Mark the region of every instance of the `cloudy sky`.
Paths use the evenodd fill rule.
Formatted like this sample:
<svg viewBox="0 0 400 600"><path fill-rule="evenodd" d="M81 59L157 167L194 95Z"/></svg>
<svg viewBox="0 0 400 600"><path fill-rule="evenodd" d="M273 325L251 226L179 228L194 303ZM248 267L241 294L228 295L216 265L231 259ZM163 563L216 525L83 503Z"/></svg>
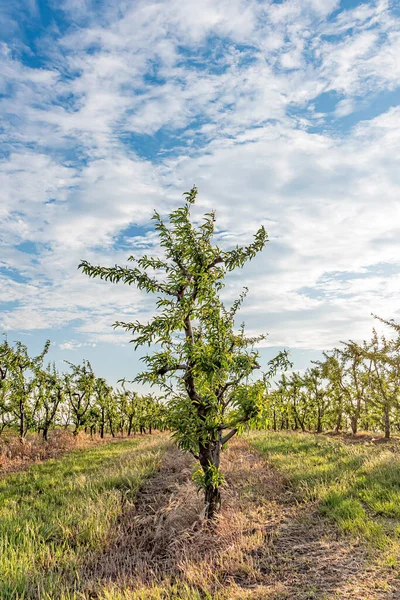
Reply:
<svg viewBox="0 0 400 600"><path fill-rule="evenodd" d="M124 264L129 254L156 251L157 242L149 222L154 207L164 214L182 202L182 193L196 183L199 189L198 212L216 208L220 242L228 246L247 241L262 222L271 236L266 250L243 271L228 279L226 299L234 297L244 284L251 288L242 316L251 332L269 332L263 357L268 358L277 348L288 347L298 369L343 339L367 337L373 324L371 312L400 320L400 90L400 4L395 0L359 3L355 0L204 0L200 2L174 0L2 0L1 6L0 85L1 137L0 184L0 329L37 351L48 337L53 341L51 355L62 369L64 359L76 362L89 357L97 371L111 381L136 375L139 363L126 334L112 329L115 319L149 318L151 305L137 290L87 279L76 267L82 258L103 265Z"/></svg>

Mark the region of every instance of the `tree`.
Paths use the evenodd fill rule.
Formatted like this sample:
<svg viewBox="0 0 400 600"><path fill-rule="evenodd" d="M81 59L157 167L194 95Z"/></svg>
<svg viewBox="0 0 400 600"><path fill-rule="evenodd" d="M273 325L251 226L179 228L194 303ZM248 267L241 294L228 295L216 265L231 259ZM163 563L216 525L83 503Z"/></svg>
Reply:
<svg viewBox="0 0 400 600"><path fill-rule="evenodd" d="M12 361L14 355L12 347L9 344L6 337L0 345L0 416L1 420L0 427L0 433L6 428L11 426L13 422L13 416L11 412L11 408L8 402L8 392L10 388L10 379L9 374Z"/></svg>
<svg viewBox="0 0 400 600"><path fill-rule="evenodd" d="M308 396L301 391L305 384L300 375L296 373L292 373L290 377L283 375L280 381L280 393L289 401L291 412L293 413L295 430L300 425L302 431L306 431L306 419L308 415L310 406L309 405Z"/></svg>
<svg viewBox="0 0 400 600"><path fill-rule="evenodd" d="M9 369L10 377L9 396L7 407L8 412L14 415L18 423L19 434L22 442L25 438L30 427L34 425L35 419L40 406L40 388L41 382L40 373L43 367L43 360L49 349L50 341L46 341L43 351L37 356L33 358L29 356L27 347L21 342L17 341L12 349L9 358Z"/></svg>
<svg viewBox="0 0 400 600"><path fill-rule="evenodd" d="M113 402L112 393L112 387L108 385L104 378L95 378L93 386L93 390L95 398L96 406L98 413L99 417L98 419L100 427L100 437L104 438L107 420L108 420L111 406Z"/></svg>
<svg viewBox="0 0 400 600"><path fill-rule="evenodd" d="M72 372L64 375L65 389L71 408L75 427L74 431L74 435L78 434L84 422L86 416L91 406L93 390L94 390L95 378L91 365L88 361L83 361L83 365L75 365L65 360L70 367Z"/></svg>
<svg viewBox="0 0 400 600"><path fill-rule="evenodd" d="M334 349L334 354L337 358L336 368L334 373L336 380L344 395L347 407L347 411L350 417L350 423L353 435L357 434L360 417L362 413L363 405L366 401L366 396L368 392L369 374L372 363L365 360L365 353L362 347L352 342L344 343L344 349Z"/></svg>
<svg viewBox="0 0 400 600"><path fill-rule="evenodd" d="M353 342L349 342L348 347L350 352L360 356L369 364L368 372L369 392L369 399L371 404L378 409L381 415L381 423L386 440L390 438L392 417L395 410L399 407L400 387L400 346L399 339L390 339L383 335L379 336L374 328L371 341L359 345ZM398 326L394 324L396 331Z"/></svg>
<svg viewBox="0 0 400 600"><path fill-rule="evenodd" d="M136 416L136 405L137 393L133 391L126 389L123 385L123 389L118 394L118 403L120 410L122 414L125 418L127 423L127 433L128 437L132 434L132 430L136 434L137 429Z"/></svg>
<svg viewBox="0 0 400 600"><path fill-rule="evenodd" d="M345 394L343 390L344 371L343 362L340 357L340 351L334 349L331 354L323 353L325 360L318 363L324 378L328 380L328 385L326 391L328 399L328 409L330 421L334 428L336 433L339 433L343 426L345 413Z"/></svg>
<svg viewBox="0 0 400 600"><path fill-rule="evenodd" d="M201 464L196 479L205 492L205 515L212 519L220 505L220 485L223 479L220 469L220 454L223 447L244 425L257 417L264 399L264 390L260 382L248 383L248 378L260 367L255 346L264 336L246 337L243 325L238 332L235 327L235 318L245 296L244 291L229 309L223 305L219 295L223 287L226 274L241 268L264 248L268 238L264 227L260 227L249 246L224 251L212 243L215 229L215 213L207 213L201 225L197 227L191 222L191 208L197 196L197 188L185 194L186 202L169 215L169 228L156 211L153 217L165 258L143 256L137 260L132 256L128 259L133 266L104 267L91 265L85 260L78 266L89 276L113 282L122 282L158 296L156 314L149 323L133 322L116 322L114 326L123 328L134 335L133 341L136 348L145 345L156 347L152 353L144 358L147 370L136 377L135 381L159 386L169 397L169 422L174 430L174 437L181 448L192 453ZM270 362L267 377L286 365L286 355L282 353Z"/></svg>
<svg viewBox="0 0 400 600"><path fill-rule="evenodd" d="M325 387L323 386L322 379L323 376L322 369L318 366L307 369L303 379L305 387L310 397L312 408L314 409L316 418L316 432L321 434L323 427L323 420L328 404L328 399Z"/></svg>
<svg viewBox="0 0 400 600"><path fill-rule="evenodd" d="M57 412L64 398L64 390L63 381L57 372L54 364L49 364L46 370L39 371L36 376L39 390L38 431L43 431L43 439L48 441L48 433L56 418Z"/></svg>

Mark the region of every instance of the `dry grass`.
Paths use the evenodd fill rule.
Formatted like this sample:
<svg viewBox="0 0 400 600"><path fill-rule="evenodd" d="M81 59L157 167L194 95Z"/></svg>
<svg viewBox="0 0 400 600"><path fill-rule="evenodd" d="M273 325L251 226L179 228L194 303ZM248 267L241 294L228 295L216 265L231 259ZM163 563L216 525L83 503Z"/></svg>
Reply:
<svg viewBox="0 0 400 600"><path fill-rule="evenodd" d="M122 437L111 438L108 434L103 440L98 436L91 436L82 432L74 436L71 430L57 429L50 432L48 441L43 440L42 436L35 434L29 434L22 444L22 442L16 433L2 434L0 437L0 476L3 474L24 470L33 464L42 462L46 460L59 458L65 454L74 450L86 448L103 443L118 442ZM158 432L154 432L152 436L161 434Z"/></svg>
<svg viewBox="0 0 400 600"><path fill-rule="evenodd" d="M224 455L223 466L227 481L223 496L223 509L212 529L202 519L202 498L196 494L191 480L192 460L174 449L166 456L161 469L138 495L134 504L127 505L121 517L115 537L100 555L94 552L89 556L82 573L82 598L100 598L106 600L198 600L202 599L229 600L249 599L256 600L306 600L317 599L386 600L400 598L394 578L390 573L370 567L367 553L362 546L338 535L337 530L322 517L313 503L298 503L283 476L265 462L244 440L236 441Z"/></svg>
<svg viewBox="0 0 400 600"><path fill-rule="evenodd" d="M16 434L3 434L0 438L0 475L5 473L23 470L32 464L53 458L57 458L70 451L96 443L96 440L82 433L75 437L70 431L60 430L55 430L50 433L48 442L40 436L36 434L29 434L23 443Z"/></svg>

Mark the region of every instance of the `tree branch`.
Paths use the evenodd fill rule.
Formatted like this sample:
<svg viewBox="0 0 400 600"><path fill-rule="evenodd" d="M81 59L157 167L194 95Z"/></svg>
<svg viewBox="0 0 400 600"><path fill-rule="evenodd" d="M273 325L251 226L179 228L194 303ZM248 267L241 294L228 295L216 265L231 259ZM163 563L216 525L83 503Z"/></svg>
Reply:
<svg viewBox="0 0 400 600"><path fill-rule="evenodd" d="M231 430L228 434L221 438L221 445L223 445L229 441L237 432L238 431L235 427L235 429Z"/></svg>
<svg viewBox="0 0 400 600"><path fill-rule="evenodd" d="M199 454L198 456L196 453L189 449L189 451L193 456L196 460L200 460Z"/></svg>
<svg viewBox="0 0 400 600"><path fill-rule="evenodd" d="M181 370L187 370L188 366L184 364L178 364L168 367L169 366L164 366L157 370L157 375L163 375L170 371Z"/></svg>
<svg viewBox="0 0 400 600"><path fill-rule="evenodd" d="M221 256L217 256L207 267L207 270L209 270L216 266L217 264L224 263L224 261L222 257Z"/></svg>

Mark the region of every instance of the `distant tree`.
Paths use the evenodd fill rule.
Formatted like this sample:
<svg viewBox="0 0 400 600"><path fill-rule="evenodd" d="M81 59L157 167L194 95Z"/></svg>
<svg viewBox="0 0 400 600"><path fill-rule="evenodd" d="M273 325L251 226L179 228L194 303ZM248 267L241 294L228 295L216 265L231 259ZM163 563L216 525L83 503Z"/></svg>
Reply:
<svg viewBox="0 0 400 600"><path fill-rule="evenodd" d="M369 379L369 374L372 365L371 361L366 359L365 351L365 343L364 348L351 342L349 343L344 343L342 349L335 349L334 354L337 358L336 370L333 372L336 382L340 387L344 395L347 415L349 415L351 428L353 435L357 433L363 409L366 405L368 393Z"/></svg>
<svg viewBox="0 0 400 600"><path fill-rule="evenodd" d="M319 365L306 370L305 374L303 378L304 384L310 399L310 401L315 417L315 428L317 433L321 433L323 429L323 420L329 403L329 399L326 388L323 382L323 370Z"/></svg>
<svg viewBox="0 0 400 600"><path fill-rule="evenodd" d="M137 413L136 406L137 393L133 391L126 389L123 385L123 389L118 393L117 400L122 414L126 420L126 424L127 434L129 437L132 433L136 434L138 428L136 416Z"/></svg>
<svg viewBox="0 0 400 600"><path fill-rule="evenodd" d="M8 392L7 411L15 416L18 426L19 434L22 441L24 440L29 429L35 425L35 421L40 405L41 397L40 392L41 378L40 374L43 367L43 360L49 349L50 341L46 342L43 350L37 357L30 357L26 346L21 342L17 341L12 349L9 359L9 375L10 379Z"/></svg>
<svg viewBox="0 0 400 600"><path fill-rule="evenodd" d="M13 348L9 344L5 335L4 334L4 338L0 346L0 389L5 386L5 382L11 366L13 359L14 355Z"/></svg>
<svg viewBox="0 0 400 600"><path fill-rule="evenodd" d="M111 407L114 400L112 396L113 388L107 384L106 379L96 377L93 384L94 401L96 406L96 411L92 415L92 420L94 419L94 415L98 413L98 425L100 429L100 437L104 438L107 422L109 419ZM92 424L92 432L96 425L97 424Z"/></svg>
<svg viewBox="0 0 400 600"><path fill-rule="evenodd" d="M11 427L14 420L14 416L11 411L11 407L8 401L8 393L11 384L9 375L14 355L13 349L9 344L6 337L4 335L4 339L0 345L0 433L6 428Z"/></svg>
<svg viewBox="0 0 400 600"><path fill-rule="evenodd" d="M58 411L64 399L64 387L62 377L58 374L54 364L49 364L46 370L39 370L36 375L39 398L39 405L37 421L37 425L38 431L42 430L43 439L47 441L50 428L54 425Z"/></svg>
<svg viewBox="0 0 400 600"><path fill-rule="evenodd" d="M74 435L78 434L84 424L85 419L91 406L95 383L95 376L89 361L83 361L83 365L75 365L71 362L65 361L71 367L71 373L65 374L64 379L65 390L71 409L72 416L75 426L74 431Z"/></svg>
<svg viewBox="0 0 400 600"><path fill-rule="evenodd" d="M369 401L379 412L381 416L381 424L386 439L390 439L392 421L395 413L399 407L400 399L400 346L399 339L392 339L382 335L380 337L374 328L371 341L360 345L353 342L349 342L348 347L350 352L363 357L364 360L369 363L368 373L369 393ZM393 323L393 327L397 330L397 325Z"/></svg>
<svg viewBox="0 0 400 600"><path fill-rule="evenodd" d="M343 390L343 385L344 373L343 362L340 357L340 353L336 348L331 353L323 352L324 360L320 362L321 370L328 383L326 391L328 398L328 415L331 427L334 428L335 432L339 433L345 424L346 413L345 398L345 394Z"/></svg>
<svg viewBox="0 0 400 600"><path fill-rule="evenodd" d="M227 309L219 297L225 275L243 266L265 247L267 234L263 226L259 229L250 245L225 251L212 244L215 226L215 214L208 212L199 228L192 224L190 210L196 199L197 189L193 188L186 196L186 204L169 214L169 228L156 211L154 217L155 227L165 254L164 258L144 256L136 260L131 256L128 260L134 264L130 267L117 266L111 267L94 266L83 260L79 266L87 275L114 282L122 282L158 296L156 316L145 324L139 322L114 324L133 334L135 347L146 345L157 345L152 354L144 358L148 370L137 376L136 381L160 386L169 396L169 422L174 430L174 437L182 449L191 452L201 464L196 477L205 494L205 515L212 519L220 505L220 485L223 479L220 469L220 456L222 447L248 423L257 418L265 398L264 389L260 382L248 383L248 379L255 369L260 368L258 353L254 346L265 336L246 337L243 325L238 332L235 326L235 318L244 298L245 292ZM286 355L282 353L270 362L267 377L286 366Z"/></svg>
<svg viewBox="0 0 400 600"><path fill-rule="evenodd" d="M298 373L292 373L288 378L283 373L280 383L280 393L285 397L289 410L294 421L294 428L298 429L299 425L303 433L306 429L306 423L310 410L310 403L307 394L303 393L304 382Z"/></svg>

